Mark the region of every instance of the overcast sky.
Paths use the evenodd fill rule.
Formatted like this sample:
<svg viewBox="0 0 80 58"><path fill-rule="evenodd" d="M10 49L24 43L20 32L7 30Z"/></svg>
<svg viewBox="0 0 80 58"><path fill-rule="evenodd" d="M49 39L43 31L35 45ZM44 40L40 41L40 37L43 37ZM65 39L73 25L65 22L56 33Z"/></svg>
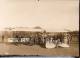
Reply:
<svg viewBox="0 0 80 58"><path fill-rule="evenodd" d="M48 31L62 31L63 29L78 30L79 28L79 14L78 16L79 12L79 0L39 0L39 2L36 0L0 0L0 29L6 27L31 27L40 26Z"/></svg>

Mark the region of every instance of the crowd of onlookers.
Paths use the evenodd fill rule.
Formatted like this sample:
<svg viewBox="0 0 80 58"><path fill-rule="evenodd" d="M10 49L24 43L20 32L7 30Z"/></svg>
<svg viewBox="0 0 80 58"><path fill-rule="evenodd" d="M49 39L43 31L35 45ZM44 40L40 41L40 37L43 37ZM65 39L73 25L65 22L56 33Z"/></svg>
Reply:
<svg viewBox="0 0 80 58"><path fill-rule="evenodd" d="M21 32L17 31L19 32L15 31L17 32L12 32L12 36L10 33L10 36L7 38L14 38L14 42L19 43L25 43L31 45L37 44L41 45L45 45L47 41L51 42L55 44L62 43L66 42L67 43L69 44L71 38L70 34L66 33L53 33L53 34L45 32L29 32L19 31ZM67 42L64 40L65 39L67 39Z"/></svg>
<svg viewBox="0 0 80 58"><path fill-rule="evenodd" d="M47 43L45 42L53 43L57 45L57 44L62 43L70 44L71 38L72 40L72 35L70 33L66 32L56 32L52 33L46 32L32 32L18 31L14 31L10 32L4 32L6 33L2 36L3 42L5 38L9 38L7 39L12 38L13 42L11 43L16 44L21 43L31 45L35 45L36 44L40 45L44 45Z"/></svg>

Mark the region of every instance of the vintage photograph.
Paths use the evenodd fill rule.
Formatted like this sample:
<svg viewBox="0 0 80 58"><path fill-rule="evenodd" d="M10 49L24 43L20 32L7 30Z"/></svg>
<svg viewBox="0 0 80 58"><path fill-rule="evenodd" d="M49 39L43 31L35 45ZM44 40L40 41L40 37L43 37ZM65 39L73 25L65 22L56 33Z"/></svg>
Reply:
<svg viewBox="0 0 80 58"><path fill-rule="evenodd" d="M43 56L79 56L79 0L0 0L0 55L24 55L29 56L31 55L36 56L34 55Z"/></svg>

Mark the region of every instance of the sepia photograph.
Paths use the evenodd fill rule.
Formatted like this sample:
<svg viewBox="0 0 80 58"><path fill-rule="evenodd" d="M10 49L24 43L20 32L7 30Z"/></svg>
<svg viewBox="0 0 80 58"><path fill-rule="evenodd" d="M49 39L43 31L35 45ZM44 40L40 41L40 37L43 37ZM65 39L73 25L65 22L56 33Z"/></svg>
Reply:
<svg viewBox="0 0 80 58"><path fill-rule="evenodd" d="M64 56L79 56L79 0L0 0L0 56L11 55L15 55L24 56L22 55L29 56L47 56L45 57L50 56L56 58L53 56L63 56L65 58ZM56 57L58 58L60 57Z"/></svg>

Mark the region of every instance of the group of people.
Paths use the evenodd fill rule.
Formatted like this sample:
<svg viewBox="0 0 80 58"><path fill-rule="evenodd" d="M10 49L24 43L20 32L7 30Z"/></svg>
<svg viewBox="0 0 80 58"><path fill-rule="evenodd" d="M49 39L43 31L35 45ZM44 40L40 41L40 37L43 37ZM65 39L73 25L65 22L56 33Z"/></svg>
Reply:
<svg viewBox="0 0 80 58"><path fill-rule="evenodd" d="M44 32L45 33L43 33L37 32L39 33L34 33L28 34L24 33L26 34L20 33L13 34L16 36L14 36L18 42L22 42L26 43L30 45L32 45L36 44L41 45L47 48L54 48L58 46L65 47L69 47L70 38L69 35L70 34L64 33L65 34L59 33L52 35L50 35Z"/></svg>

